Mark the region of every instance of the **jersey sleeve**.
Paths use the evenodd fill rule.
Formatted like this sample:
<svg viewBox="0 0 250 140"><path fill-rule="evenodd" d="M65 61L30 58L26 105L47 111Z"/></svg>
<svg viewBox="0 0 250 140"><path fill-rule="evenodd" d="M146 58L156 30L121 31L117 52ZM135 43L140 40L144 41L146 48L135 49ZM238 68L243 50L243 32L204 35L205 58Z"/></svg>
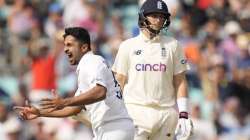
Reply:
<svg viewBox="0 0 250 140"><path fill-rule="evenodd" d="M101 60L101 62L99 62L97 66L94 67L91 75L89 80L91 87L97 86L95 85L98 84L103 86L107 88L108 84L109 77L111 72L111 68L110 70L109 67L105 61L106 60Z"/></svg>
<svg viewBox="0 0 250 140"><path fill-rule="evenodd" d="M176 75L185 71L189 70L190 68L187 62L187 60L185 56L183 48L180 46L178 42L177 41L177 45L176 48L174 52L174 75Z"/></svg>
<svg viewBox="0 0 250 140"><path fill-rule="evenodd" d="M125 45L125 43L122 43L120 46L113 65L112 68L112 70L117 73L120 74L127 76L128 75L129 61L129 53L128 46Z"/></svg>

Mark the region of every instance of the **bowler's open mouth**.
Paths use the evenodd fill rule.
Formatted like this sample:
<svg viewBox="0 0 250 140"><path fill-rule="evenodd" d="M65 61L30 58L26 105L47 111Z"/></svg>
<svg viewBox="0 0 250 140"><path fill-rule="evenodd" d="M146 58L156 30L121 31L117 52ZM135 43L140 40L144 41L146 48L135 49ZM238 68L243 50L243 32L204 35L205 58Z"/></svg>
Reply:
<svg viewBox="0 0 250 140"><path fill-rule="evenodd" d="M67 53L68 58L71 58L73 56L72 53Z"/></svg>

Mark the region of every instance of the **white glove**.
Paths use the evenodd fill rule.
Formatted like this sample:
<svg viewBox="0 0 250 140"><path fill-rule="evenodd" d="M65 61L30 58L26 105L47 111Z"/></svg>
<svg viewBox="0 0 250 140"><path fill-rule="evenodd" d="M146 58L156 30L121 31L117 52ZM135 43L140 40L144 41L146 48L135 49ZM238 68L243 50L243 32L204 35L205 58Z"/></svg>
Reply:
<svg viewBox="0 0 250 140"><path fill-rule="evenodd" d="M176 139L179 140L188 140L191 135L192 135L193 131L193 124L191 120L192 119L186 118L179 118L177 126L175 131Z"/></svg>

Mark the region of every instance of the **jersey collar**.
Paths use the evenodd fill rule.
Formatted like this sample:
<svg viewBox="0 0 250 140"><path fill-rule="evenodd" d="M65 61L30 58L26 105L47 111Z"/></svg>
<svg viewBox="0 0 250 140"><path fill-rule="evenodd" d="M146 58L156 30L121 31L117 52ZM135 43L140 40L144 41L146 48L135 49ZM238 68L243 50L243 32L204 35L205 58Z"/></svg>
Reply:
<svg viewBox="0 0 250 140"><path fill-rule="evenodd" d="M140 31L139 36L140 39L147 43L152 42L150 43L159 42L160 41L160 37L163 35L160 33L155 37L152 39L150 39L144 35L142 31Z"/></svg>

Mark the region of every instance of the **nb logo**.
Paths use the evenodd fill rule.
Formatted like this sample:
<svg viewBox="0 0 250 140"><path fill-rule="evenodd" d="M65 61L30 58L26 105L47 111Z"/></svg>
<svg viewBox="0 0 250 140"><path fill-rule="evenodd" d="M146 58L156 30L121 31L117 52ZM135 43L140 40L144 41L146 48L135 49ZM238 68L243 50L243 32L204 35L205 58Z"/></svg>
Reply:
<svg viewBox="0 0 250 140"><path fill-rule="evenodd" d="M133 53L136 55L140 55L142 52L142 50L137 50Z"/></svg>
<svg viewBox="0 0 250 140"><path fill-rule="evenodd" d="M162 2L160 1L157 2L157 7L158 9L162 9Z"/></svg>

